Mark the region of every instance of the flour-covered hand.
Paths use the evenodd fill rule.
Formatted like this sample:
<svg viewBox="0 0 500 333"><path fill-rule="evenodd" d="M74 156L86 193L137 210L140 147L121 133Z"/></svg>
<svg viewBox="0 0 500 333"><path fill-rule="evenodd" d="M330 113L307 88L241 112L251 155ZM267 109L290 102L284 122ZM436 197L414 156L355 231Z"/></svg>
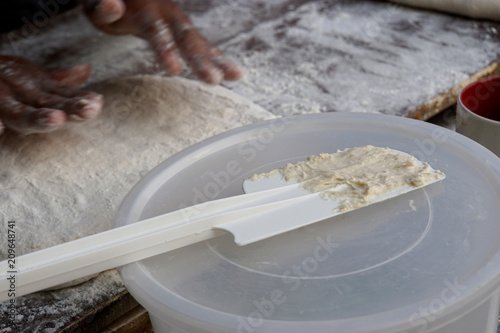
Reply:
<svg viewBox="0 0 500 333"><path fill-rule="evenodd" d="M98 28L105 32L117 35L132 34L147 40L158 55L160 60L168 74L177 75L184 69L184 61L201 80L211 84L217 84L224 80L238 80L242 75L242 70L237 64L225 57L221 51L212 45L202 36L179 6L170 0L83 0L86 13L92 23Z"/></svg>
<svg viewBox="0 0 500 333"><path fill-rule="evenodd" d="M93 118L99 114L103 103L103 97L93 92L78 90L78 87L84 83L90 75L90 66L83 64L68 69L50 70L34 64L26 59L12 56L0 56L0 134L6 127L23 134L47 132L57 129L68 120L83 120Z"/></svg>

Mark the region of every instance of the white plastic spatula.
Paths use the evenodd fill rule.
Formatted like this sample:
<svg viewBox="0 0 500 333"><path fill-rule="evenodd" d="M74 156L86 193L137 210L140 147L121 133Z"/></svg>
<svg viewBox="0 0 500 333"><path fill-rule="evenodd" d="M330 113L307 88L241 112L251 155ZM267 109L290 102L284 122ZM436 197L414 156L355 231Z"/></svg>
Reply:
<svg viewBox="0 0 500 333"><path fill-rule="evenodd" d="M14 261L8 260L0 262L0 302L51 287L99 272L140 260L220 235L225 231L233 234L237 244L244 245L288 231L340 214L338 209L339 201L320 199L320 193L312 193L300 188L300 184L288 184L279 177L267 178L255 181L245 181L243 185L246 194L204 203L83 238L18 257ZM382 201L418 188L413 186L405 186L375 198L371 203Z"/></svg>

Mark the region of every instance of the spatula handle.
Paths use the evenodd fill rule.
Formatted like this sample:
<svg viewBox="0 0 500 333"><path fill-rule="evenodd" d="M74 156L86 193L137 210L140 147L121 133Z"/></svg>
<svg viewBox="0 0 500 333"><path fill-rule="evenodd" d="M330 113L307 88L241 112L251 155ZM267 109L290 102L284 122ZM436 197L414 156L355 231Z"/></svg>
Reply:
<svg viewBox="0 0 500 333"><path fill-rule="evenodd" d="M290 186L250 194L246 194L207 202L131 224L27 254L16 258L16 271L9 270L8 260L0 262L0 301L21 296L109 269L117 267L162 253L221 235L225 231L212 229L216 223L230 222L243 216L248 213L227 213L246 209L268 203L303 195L303 191L296 191L297 186ZM8 279L11 275L15 278L15 294L9 293L11 283Z"/></svg>

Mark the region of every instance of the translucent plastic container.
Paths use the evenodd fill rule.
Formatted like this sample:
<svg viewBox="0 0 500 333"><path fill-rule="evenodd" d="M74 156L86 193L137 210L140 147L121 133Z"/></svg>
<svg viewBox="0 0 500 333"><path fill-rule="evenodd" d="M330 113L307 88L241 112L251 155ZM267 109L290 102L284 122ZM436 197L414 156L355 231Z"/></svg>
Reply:
<svg viewBox="0 0 500 333"><path fill-rule="evenodd" d="M119 271L129 291L149 312L156 333L241 332L332 333L365 332L392 333L396 332L471 333L497 332L500 279L500 158L474 142L454 132L425 122L398 117L370 114L328 113L279 119L240 128L209 139L179 153L162 163L135 186L118 210L115 225L123 225L205 201L243 193L241 188L242 180L254 173L267 171L314 154L370 144L407 152L443 171L448 177L440 183L287 233L242 247L235 245L228 234L122 267Z"/></svg>

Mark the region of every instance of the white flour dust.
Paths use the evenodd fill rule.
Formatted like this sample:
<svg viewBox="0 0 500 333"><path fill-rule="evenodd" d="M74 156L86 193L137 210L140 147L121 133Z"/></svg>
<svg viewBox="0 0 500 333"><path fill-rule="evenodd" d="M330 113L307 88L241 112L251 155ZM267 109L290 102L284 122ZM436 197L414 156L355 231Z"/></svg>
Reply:
<svg viewBox="0 0 500 333"><path fill-rule="evenodd" d="M35 134L24 137L5 135L0 137L0 234L5 235L8 221L16 221L16 256L20 255L109 229L118 206L133 185L155 166L173 154L200 141L230 129L275 117L258 106L222 87L213 87L194 81L179 78L171 79L149 76L138 76L111 80L92 87L105 96L105 105L102 114L94 120L84 123L75 123L55 132L41 135ZM50 300L39 309L26 306L26 314L19 312L20 323L26 323L27 313L39 314L52 320L56 325L65 319L60 315L65 310L69 319L79 308L59 304L59 293L53 293L57 299L54 303ZM99 297L123 289L118 278L112 278L110 286L105 279L94 280L85 284L89 289L97 288L95 298L91 292L78 295L66 290L59 291L64 295L71 294L81 303L90 304ZM0 260L7 258L7 238L3 236L0 240ZM20 298L19 303L32 304L41 296L37 294ZM60 309L61 313L47 313L49 306L65 307ZM0 329L7 329L9 320L0 319Z"/></svg>

